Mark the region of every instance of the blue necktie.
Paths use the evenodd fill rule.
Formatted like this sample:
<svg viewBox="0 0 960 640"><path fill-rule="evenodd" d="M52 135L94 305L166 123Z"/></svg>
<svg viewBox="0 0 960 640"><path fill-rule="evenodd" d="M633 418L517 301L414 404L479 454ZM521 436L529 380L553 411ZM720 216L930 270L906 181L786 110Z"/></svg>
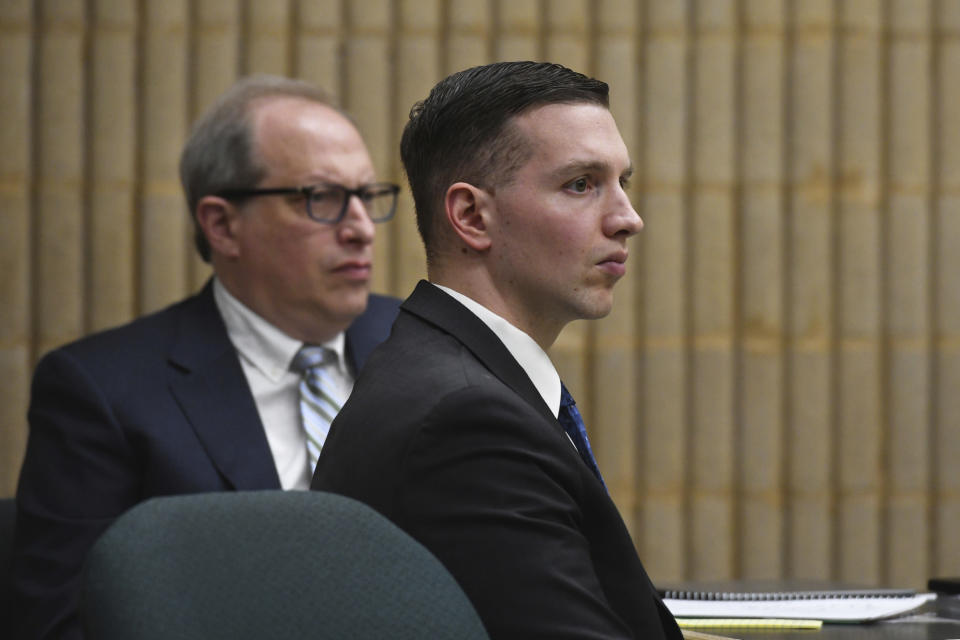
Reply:
<svg viewBox="0 0 960 640"><path fill-rule="evenodd" d="M574 400L565 386L561 383L561 400L558 420L574 444L581 457L588 467L597 477L606 490L606 487L591 449L583 420Z"/></svg>
<svg viewBox="0 0 960 640"><path fill-rule="evenodd" d="M299 386L300 396L300 409L302 425L305 432L309 465L312 474L332 421L342 407L344 401L336 391L337 385L331 380L327 366L336 363L336 353L322 346L304 345L296 355L291 366L293 370L300 372L303 376Z"/></svg>

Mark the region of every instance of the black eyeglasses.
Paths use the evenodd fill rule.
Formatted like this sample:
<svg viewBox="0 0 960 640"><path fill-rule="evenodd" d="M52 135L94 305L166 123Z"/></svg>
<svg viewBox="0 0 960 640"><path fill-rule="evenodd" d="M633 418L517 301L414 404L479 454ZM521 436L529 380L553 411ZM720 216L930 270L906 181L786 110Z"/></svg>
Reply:
<svg viewBox="0 0 960 640"><path fill-rule="evenodd" d="M222 190L214 195L232 200L271 195L300 195L305 199L307 216L316 221L327 224L337 224L345 217L351 196L358 196L370 218L375 223L389 221L395 213L399 186L391 183L372 183L352 189L336 184L319 184L301 187L289 187Z"/></svg>

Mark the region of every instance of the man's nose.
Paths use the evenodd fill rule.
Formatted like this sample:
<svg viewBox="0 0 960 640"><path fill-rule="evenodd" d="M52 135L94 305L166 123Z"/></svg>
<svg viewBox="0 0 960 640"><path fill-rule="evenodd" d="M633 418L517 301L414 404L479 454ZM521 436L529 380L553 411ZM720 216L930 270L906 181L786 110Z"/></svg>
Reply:
<svg viewBox="0 0 960 640"><path fill-rule="evenodd" d="M347 211L339 224L339 233L342 241L369 243L373 241L375 234L375 224L372 220L361 198L355 194L349 196Z"/></svg>
<svg viewBox="0 0 960 640"><path fill-rule="evenodd" d="M608 235L613 236L624 233L627 237L634 235L643 229L644 224L642 219L633 206L625 190L618 188L613 195L613 200L610 204L611 211L607 218L607 226L605 230Z"/></svg>

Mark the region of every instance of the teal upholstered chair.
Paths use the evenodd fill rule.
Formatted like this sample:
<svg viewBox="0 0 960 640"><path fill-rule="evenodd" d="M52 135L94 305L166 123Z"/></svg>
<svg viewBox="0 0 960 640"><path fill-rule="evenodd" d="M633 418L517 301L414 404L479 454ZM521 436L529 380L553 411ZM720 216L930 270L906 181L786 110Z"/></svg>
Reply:
<svg viewBox="0 0 960 640"><path fill-rule="evenodd" d="M431 553L384 517L363 504L337 495L315 492L260 491L204 494L157 498L142 503L120 517L95 544L85 566L81 611L84 628L90 640L218 639L277 638L433 639L480 640L488 638L474 609L454 579Z"/></svg>

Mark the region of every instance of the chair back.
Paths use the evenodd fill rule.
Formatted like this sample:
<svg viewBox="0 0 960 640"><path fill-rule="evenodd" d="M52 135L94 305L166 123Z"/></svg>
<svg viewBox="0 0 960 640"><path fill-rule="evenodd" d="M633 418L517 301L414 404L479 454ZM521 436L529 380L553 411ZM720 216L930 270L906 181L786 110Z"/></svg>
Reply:
<svg viewBox="0 0 960 640"><path fill-rule="evenodd" d="M92 547L84 571L81 613L86 636L100 640L218 639L313 638L487 640L487 635L473 607L451 575L425 547L366 505L339 495L317 492L254 491L163 497L142 502L119 518Z"/></svg>

